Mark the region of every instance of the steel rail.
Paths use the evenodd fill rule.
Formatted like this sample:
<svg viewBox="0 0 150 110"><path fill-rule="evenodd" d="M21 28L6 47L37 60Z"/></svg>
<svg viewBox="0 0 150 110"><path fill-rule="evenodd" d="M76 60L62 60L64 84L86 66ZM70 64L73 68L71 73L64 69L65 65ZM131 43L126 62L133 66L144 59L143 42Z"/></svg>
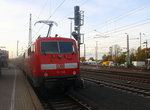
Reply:
<svg viewBox="0 0 150 110"><path fill-rule="evenodd" d="M103 74L102 72L94 71L84 70L80 70L81 73L85 74L89 74L99 76L105 77L118 79L130 81L134 82L138 82L143 83L150 84L150 79L145 79L137 77L139 78L136 77L134 77L132 76L133 77L127 76L122 76L121 72L120 74L116 74L112 73L110 74L106 74L104 70Z"/></svg>
<svg viewBox="0 0 150 110"><path fill-rule="evenodd" d="M68 94L64 95L62 96L64 97L59 97L51 99L48 99L48 102L47 102L50 108L50 109L55 110L93 110L92 107L91 107L85 103L78 99L72 95Z"/></svg>
<svg viewBox="0 0 150 110"><path fill-rule="evenodd" d="M146 73L134 72L120 71L115 71L107 70L95 69L91 69L87 68L85 69L81 68L81 71L87 71L91 72L102 73L112 74L115 75L113 74L118 75L132 77L134 77L146 79L150 79L150 74Z"/></svg>
<svg viewBox="0 0 150 110"><path fill-rule="evenodd" d="M68 91L69 92L64 92L53 94L52 92L52 94L48 92L49 93L44 92L44 94L39 93L38 95L41 102L45 110L99 110L92 105L83 99L83 100L77 96L72 92Z"/></svg>
<svg viewBox="0 0 150 110"><path fill-rule="evenodd" d="M125 84L118 83L111 81L98 79L90 77L91 78L87 77L84 77L83 79L94 83L106 86L110 87L115 88L126 91L140 95L147 97L150 97L150 89L147 89L138 87Z"/></svg>

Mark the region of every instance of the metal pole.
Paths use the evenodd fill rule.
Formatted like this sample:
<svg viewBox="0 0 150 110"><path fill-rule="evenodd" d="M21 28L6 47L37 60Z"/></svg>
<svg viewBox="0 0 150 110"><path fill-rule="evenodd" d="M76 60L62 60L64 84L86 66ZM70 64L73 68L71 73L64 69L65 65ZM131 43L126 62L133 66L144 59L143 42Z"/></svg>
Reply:
<svg viewBox="0 0 150 110"><path fill-rule="evenodd" d="M84 43L84 57L86 61L86 47Z"/></svg>
<svg viewBox="0 0 150 110"><path fill-rule="evenodd" d="M49 29L48 30L47 37L50 37L51 31L51 29L53 25L52 23L50 24L49 25Z"/></svg>
<svg viewBox="0 0 150 110"><path fill-rule="evenodd" d="M141 31L140 33L140 49L141 47Z"/></svg>
<svg viewBox="0 0 150 110"><path fill-rule="evenodd" d="M148 47L148 43L146 39L146 50Z"/></svg>
<svg viewBox="0 0 150 110"><path fill-rule="evenodd" d="M146 43L146 56L148 60L148 44L147 39L145 43Z"/></svg>
<svg viewBox="0 0 150 110"><path fill-rule="evenodd" d="M32 20L31 22L32 18L32 14L30 14L29 25L29 38L28 45L29 47L32 43L32 22L31 24Z"/></svg>
<svg viewBox="0 0 150 110"><path fill-rule="evenodd" d="M73 20L75 19L70 17L67 19L70 19L70 38L72 38L72 20Z"/></svg>
<svg viewBox="0 0 150 110"><path fill-rule="evenodd" d="M80 42L81 38L80 33L80 26L78 26L78 47L79 57L79 61L80 59Z"/></svg>
<svg viewBox="0 0 150 110"><path fill-rule="evenodd" d="M71 19L70 26L70 38L72 38L72 34L71 36L72 32L72 21Z"/></svg>
<svg viewBox="0 0 150 110"><path fill-rule="evenodd" d="M74 18L69 18L70 20L70 38L72 38L72 19Z"/></svg>
<svg viewBox="0 0 150 110"><path fill-rule="evenodd" d="M111 59L113 59L113 56L112 47L110 47L110 51Z"/></svg>
<svg viewBox="0 0 150 110"><path fill-rule="evenodd" d="M98 41L96 41L96 67L98 67L97 61L98 59L98 54L97 56L98 52Z"/></svg>
<svg viewBox="0 0 150 110"><path fill-rule="evenodd" d="M80 61L80 48L81 40L80 27L81 26L83 25L83 21L81 24L81 20L83 20L83 15L81 14L80 7L79 6L75 6L74 9L74 20L75 30L77 33L77 38L78 46L79 58Z"/></svg>
<svg viewBox="0 0 150 110"><path fill-rule="evenodd" d="M96 41L96 64L97 62L97 54L98 52L97 53L98 48L97 44L98 46L98 41Z"/></svg>
<svg viewBox="0 0 150 110"><path fill-rule="evenodd" d="M17 39L17 57L18 55L18 49L19 41Z"/></svg>
<svg viewBox="0 0 150 110"><path fill-rule="evenodd" d="M130 60L129 51L129 35L127 33L127 64L130 64Z"/></svg>

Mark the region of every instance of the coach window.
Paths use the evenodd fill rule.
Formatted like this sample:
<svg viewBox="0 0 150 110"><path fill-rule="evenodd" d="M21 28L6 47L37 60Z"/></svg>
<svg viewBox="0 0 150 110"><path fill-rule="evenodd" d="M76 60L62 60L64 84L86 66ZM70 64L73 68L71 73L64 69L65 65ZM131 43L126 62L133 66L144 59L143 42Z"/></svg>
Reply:
<svg viewBox="0 0 150 110"><path fill-rule="evenodd" d="M34 53L35 51L35 45L33 45L35 44L31 45L31 52Z"/></svg>

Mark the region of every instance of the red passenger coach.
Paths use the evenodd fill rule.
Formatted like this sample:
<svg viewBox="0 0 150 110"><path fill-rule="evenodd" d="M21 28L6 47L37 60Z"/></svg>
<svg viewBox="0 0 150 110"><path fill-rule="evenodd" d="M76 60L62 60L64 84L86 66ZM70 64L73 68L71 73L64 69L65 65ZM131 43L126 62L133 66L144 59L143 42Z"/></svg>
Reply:
<svg viewBox="0 0 150 110"><path fill-rule="evenodd" d="M80 80L79 65L79 56L77 46L75 40L67 38L55 37L47 37L43 38L38 38L33 45L31 45L25 53L24 56L24 68L27 74L32 82L34 86L38 87L42 85L43 84L49 85L57 82L65 85L74 84L75 84L76 81Z"/></svg>

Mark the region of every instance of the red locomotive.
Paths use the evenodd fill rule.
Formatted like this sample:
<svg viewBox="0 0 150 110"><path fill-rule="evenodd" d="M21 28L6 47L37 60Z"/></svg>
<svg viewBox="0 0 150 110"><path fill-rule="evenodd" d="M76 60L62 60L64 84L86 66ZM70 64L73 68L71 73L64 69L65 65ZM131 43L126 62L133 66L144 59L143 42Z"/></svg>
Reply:
<svg viewBox="0 0 150 110"><path fill-rule="evenodd" d="M74 84L80 80L79 65L79 56L76 43L75 40L69 38L53 37L45 37L43 38L38 38L28 49L24 54L23 56L24 60L24 69L27 74L32 82L34 86L38 87L42 85L43 84L49 85L57 82L60 84L68 85L71 84L71 85Z"/></svg>

